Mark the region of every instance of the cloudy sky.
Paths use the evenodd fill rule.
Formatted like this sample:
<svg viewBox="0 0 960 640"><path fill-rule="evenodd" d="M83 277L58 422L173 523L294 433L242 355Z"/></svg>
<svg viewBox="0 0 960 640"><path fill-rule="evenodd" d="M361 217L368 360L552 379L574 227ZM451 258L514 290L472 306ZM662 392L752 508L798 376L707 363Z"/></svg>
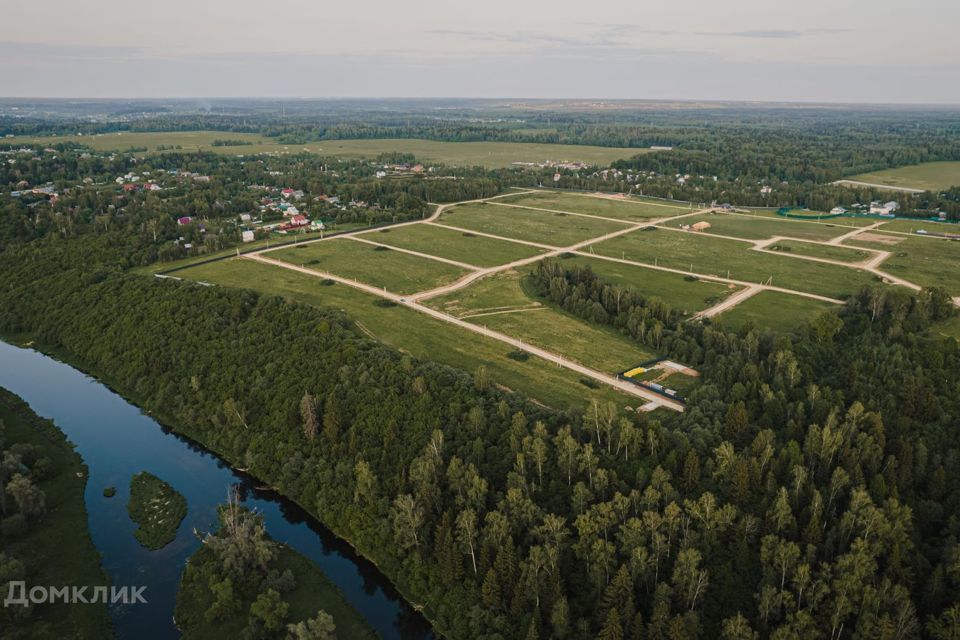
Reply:
<svg viewBox="0 0 960 640"><path fill-rule="evenodd" d="M0 28L0 96L45 97L439 97L699 99L960 104L960 49L956 44L960 10L959 0L657 0L605 0L485 0L476 3L451 0L168 0L158 3L132 3L127 0L35 0L4 3Z"/></svg>

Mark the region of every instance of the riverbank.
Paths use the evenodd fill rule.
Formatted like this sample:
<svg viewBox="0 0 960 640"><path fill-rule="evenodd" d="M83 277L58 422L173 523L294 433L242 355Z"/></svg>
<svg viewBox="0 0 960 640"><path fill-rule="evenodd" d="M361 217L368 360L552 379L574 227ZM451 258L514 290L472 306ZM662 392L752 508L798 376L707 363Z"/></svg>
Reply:
<svg viewBox="0 0 960 640"><path fill-rule="evenodd" d="M88 519L84 496L88 475L86 465L62 432L50 421L39 417L20 397L0 387L0 419L4 426L2 450L17 444L31 445L38 448L37 456L50 460L48 474L36 484L44 493L45 514L30 524L21 536L0 536L0 553L21 563L26 573L20 577L28 586L88 587L87 594L91 595L93 587L110 584L88 530ZM73 604L58 602L36 606L28 617L14 621L4 618L18 610L11 608L0 609L0 627L5 638L106 638L114 636L105 603ZM5 587L1 596L6 598L8 591Z"/></svg>
<svg viewBox="0 0 960 640"><path fill-rule="evenodd" d="M95 379L98 383L137 407L166 431L175 433L178 438L212 454L226 463L233 469L243 469L244 475L251 478L250 485L277 487L274 491L321 523L337 537L337 542L349 547L356 555L381 571L376 580L386 577L391 579L386 592L388 598L395 598L394 592L408 602L415 602L407 585L393 580L397 574L385 569L377 553L348 535L337 518L327 518L316 504L308 505L286 491L280 479L270 478L268 474L259 473L258 465L250 460L239 458L214 442L204 442L202 429L186 428L171 416L162 411L152 411L148 409L151 405L145 398L117 383L116 379L99 371L81 358L61 347L43 344L24 333L12 335L8 333L0 338L9 343L28 347L57 360ZM429 612L421 606L413 604L416 614L411 611L397 618L398 623L403 620L401 636L423 638L425 631L416 631L426 626L421 622L413 619L414 615L430 622ZM370 575L364 579L364 592L375 587Z"/></svg>
<svg viewBox="0 0 960 640"><path fill-rule="evenodd" d="M320 610L330 615L335 623L337 637L352 640L375 640L380 637L349 604L339 590L312 561L286 546L278 545L277 556L268 567L279 574L289 571L295 586L282 594L282 600L288 607L283 624L291 624L315 618ZM210 587L211 578L222 580L216 573L216 564L211 550L204 545L191 557L185 570L177 596L175 615L176 625L182 630L184 639L229 640L241 637L247 622L247 613L253 601L236 601L238 612L224 620L212 621L207 618L207 612L213 608L217 599ZM231 589L234 596L239 595L236 589Z"/></svg>

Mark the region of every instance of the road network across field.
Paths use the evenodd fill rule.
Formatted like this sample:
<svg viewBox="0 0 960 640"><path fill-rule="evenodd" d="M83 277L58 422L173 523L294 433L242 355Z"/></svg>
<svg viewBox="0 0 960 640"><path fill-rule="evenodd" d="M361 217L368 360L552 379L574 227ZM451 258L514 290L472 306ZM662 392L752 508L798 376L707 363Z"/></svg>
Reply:
<svg viewBox="0 0 960 640"><path fill-rule="evenodd" d="M390 228L418 225L430 225L503 241L535 247L544 251L535 255L492 267L483 267L381 243L362 236L370 230L363 229L333 236L302 241L300 245L318 242L353 241L382 246L404 253L466 269L468 273L451 283L409 295L402 295L365 283L313 268L308 268L273 258L268 253L290 246L270 247L244 254L238 258L276 266L319 278L336 281L470 331L504 343L571 370L585 377L646 401L644 411L662 407L683 412L683 404L613 375L584 366L561 355L526 343L519 339L460 318L423 304L427 300L459 290L482 278L564 254L574 254L649 269L686 275L691 272L631 260L595 254L584 250L594 244L650 227L656 227L682 233L698 233L664 225L685 218L713 212L711 208L689 210L672 215L632 222L624 219L498 202L502 198L542 192L538 190L518 190L501 195L435 206L433 214L421 220L398 223ZM484 203L522 210L526 209L592 218L625 224L624 228L561 247L457 227L440 221L441 215L453 207L472 203ZM862 249L873 254L862 262L850 263L826 258L771 251L766 247L783 240L833 246L879 226L870 224L828 241L815 241L784 236L755 240L709 233L709 237L719 237L751 244L751 249L789 259L808 260L864 270L879 276L886 283L919 290L919 285L879 270L879 266L890 256L891 252L875 249ZM696 314L695 318L709 318L727 311L762 291L773 291L838 304L844 301L824 296L773 285L697 273L699 279L736 286L740 289L715 305ZM576 194L588 198L610 198L599 194ZM665 210L681 208L675 205L665 205Z"/></svg>

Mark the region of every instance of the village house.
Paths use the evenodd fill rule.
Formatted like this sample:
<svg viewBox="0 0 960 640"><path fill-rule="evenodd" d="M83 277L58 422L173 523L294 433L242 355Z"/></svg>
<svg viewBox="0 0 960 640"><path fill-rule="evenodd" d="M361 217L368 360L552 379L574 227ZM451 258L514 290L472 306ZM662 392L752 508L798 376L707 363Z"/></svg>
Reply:
<svg viewBox="0 0 960 640"><path fill-rule="evenodd" d="M899 209L899 204L893 200L882 204L876 201L870 204L870 214L890 215Z"/></svg>

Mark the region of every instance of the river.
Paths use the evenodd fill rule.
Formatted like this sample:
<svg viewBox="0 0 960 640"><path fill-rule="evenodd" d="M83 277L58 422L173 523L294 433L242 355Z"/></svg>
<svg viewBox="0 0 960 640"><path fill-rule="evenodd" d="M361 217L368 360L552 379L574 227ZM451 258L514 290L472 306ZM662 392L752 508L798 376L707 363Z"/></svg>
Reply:
<svg viewBox="0 0 960 640"><path fill-rule="evenodd" d="M259 489L256 479L228 467L220 458L190 441L176 435L92 377L36 351L0 342L0 384L25 400L37 414L50 419L68 436L90 470L85 495L90 533L113 585L145 586L146 604L111 606L110 611L118 637L157 640L180 637L172 619L176 593L186 560L201 544L192 531L208 531L215 526L217 505L225 502L230 486L236 486L245 505L263 514L269 535L313 560L384 640L425 640L433 638L427 621L404 601L376 567L353 552L352 548L296 505L269 490ZM142 548L132 534L135 528L126 511L131 475L145 470L162 478L187 498L189 510L173 543L158 551ZM117 487L114 498L106 498L101 494L106 486Z"/></svg>

